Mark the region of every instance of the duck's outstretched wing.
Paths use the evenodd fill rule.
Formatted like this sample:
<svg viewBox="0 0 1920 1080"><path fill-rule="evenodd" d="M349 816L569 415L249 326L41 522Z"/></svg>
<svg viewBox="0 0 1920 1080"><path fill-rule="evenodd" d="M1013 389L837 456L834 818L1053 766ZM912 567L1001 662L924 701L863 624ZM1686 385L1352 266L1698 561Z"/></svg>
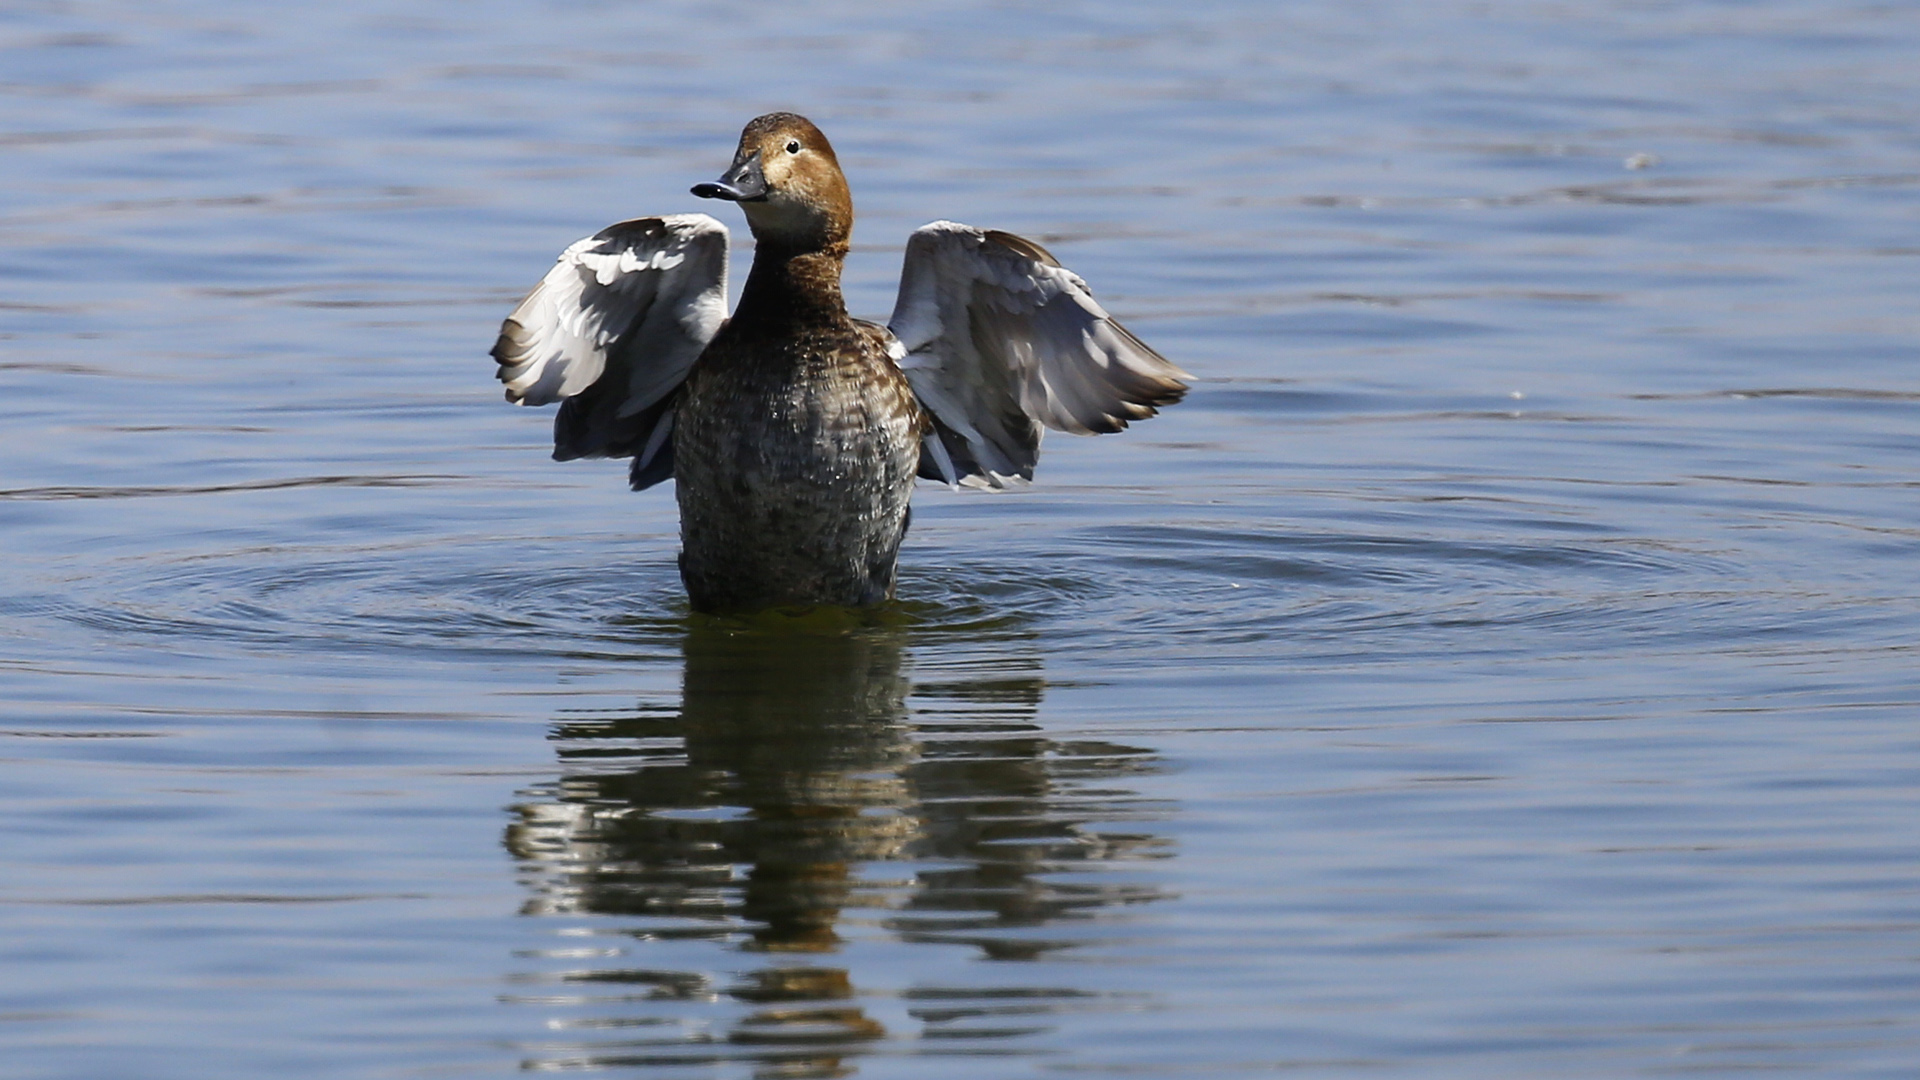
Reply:
<svg viewBox="0 0 1920 1080"><path fill-rule="evenodd" d="M1116 432L1183 397L1189 377L1109 317L1082 281L1039 245L1011 234L942 221L919 228L908 241L899 295L889 326L907 352L901 364L917 396L936 421L924 444L919 474L925 478L998 489L1014 478L1031 479L1044 426L1076 434Z"/></svg>
<svg viewBox="0 0 1920 1080"><path fill-rule="evenodd" d="M670 432L673 400L688 371L725 320L728 230L711 216L692 214L627 220L569 246L552 269L507 318L492 352L508 401L527 406L563 402L555 424L555 459L634 456L632 478L636 490L672 476Z"/></svg>

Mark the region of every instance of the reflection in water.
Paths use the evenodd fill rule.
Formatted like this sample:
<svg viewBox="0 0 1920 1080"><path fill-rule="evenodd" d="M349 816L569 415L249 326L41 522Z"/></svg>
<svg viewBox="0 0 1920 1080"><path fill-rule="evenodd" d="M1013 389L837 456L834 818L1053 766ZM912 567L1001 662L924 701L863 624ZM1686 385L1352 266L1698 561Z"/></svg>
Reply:
<svg viewBox="0 0 1920 1080"><path fill-rule="evenodd" d="M1033 960L1087 941L1064 928L1113 905L1150 901L1164 894L1124 872L1126 861L1165 857L1166 840L1105 827L1165 814L1115 781L1155 767L1150 753L1132 746L1047 739L1035 721L1044 686L1035 662L994 659L990 678L908 684L903 634L886 628L831 634L700 624L687 635L681 708L555 722L563 777L528 791L506 840L532 891L527 914L628 917L564 929L570 947L542 951L542 959L620 961L522 977L551 991L514 994L510 1000L566 1010L549 1026L578 1036L531 1048L529 1067L541 1069L752 1062L757 1077L849 1076L852 1057L883 1045L895 1053L926 1053L1051 1030L1035 1019L1112 995L1111 990L1007 984L1003 972L962 986L917 985L882 994L860 987L850 942L963 946L982 959ZM871 1014L880 998L890 1000L891 1021Z"/></svg>

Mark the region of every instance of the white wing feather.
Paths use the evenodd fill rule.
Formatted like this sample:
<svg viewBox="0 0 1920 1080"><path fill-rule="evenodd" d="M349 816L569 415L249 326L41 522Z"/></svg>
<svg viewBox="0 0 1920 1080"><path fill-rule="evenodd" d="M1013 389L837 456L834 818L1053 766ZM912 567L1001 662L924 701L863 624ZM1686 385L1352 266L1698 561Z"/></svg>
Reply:
<svg viewBox="0 0 1920 1080"><path fill-rule="evenodd" d="M1180 399L1190 377L1116 323L1096 301L1082 279L1060 265L1043 247L1013 235L939 220L916 231L908 242L899 295L889 326L908 353L902 367L921 402L937 420L938 448L930 444L922 475L997 489L1013 479L1031 479L1043 426L1080 435L1114 432Z"/></svg>
<svg viewBox="0 0 1920 1080"><path fill-rule="evenodd" d="M507 318L492 352L509 402L538 406L568 400L556 424L556 457L629 456L645 450L664 416L645 415L674 391L725 320L728 231L720 222L702 213L625 221L569 246L552 269Z"/></svg>

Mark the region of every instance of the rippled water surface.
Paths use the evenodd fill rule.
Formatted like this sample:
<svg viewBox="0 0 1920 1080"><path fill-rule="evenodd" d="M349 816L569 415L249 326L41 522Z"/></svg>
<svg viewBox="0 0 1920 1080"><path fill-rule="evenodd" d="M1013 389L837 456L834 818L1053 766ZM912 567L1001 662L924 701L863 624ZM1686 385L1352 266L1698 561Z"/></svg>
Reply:
<svg viewBox="0 0 1920 1080"><path fill-rule="evenodd" d="M1920 198L1920 8L1804 0L1743 3L857 4L70 3L0 6L0 539L1 1072L30 1078L460 1077L545 1069L640 1077L1592 1077L1732 1073L1908 1078L1920 1072ZM548 415L503 406L485 352L505 311L566 244L624 216L701 209L685 190L725 165L741 122L772 107L807 112L835 139L862 211L847 289L857 314L887 312L907 231L942 216L1042 239L1140 335L1200 378L1188 401L1121 437L1051 440L1034 488L1007 495L921 490L897 605L869 619L727 624L686 615L671 494L625 492L623 463L547 461Z"/></svg>

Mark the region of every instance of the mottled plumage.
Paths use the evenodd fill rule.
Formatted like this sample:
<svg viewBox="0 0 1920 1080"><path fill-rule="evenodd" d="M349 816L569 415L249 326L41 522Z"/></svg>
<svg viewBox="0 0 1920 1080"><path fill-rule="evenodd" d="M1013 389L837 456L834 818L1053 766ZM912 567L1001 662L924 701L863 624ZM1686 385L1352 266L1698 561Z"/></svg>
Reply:
<svg viewBox="0 0 1920 1080"><path fill-rule="evenodd" d="M737 312L724 323L726 232L713 218L691 214L622 223L574 245L506 322L494 351L511 402L535 405L565 399L556 426L556 458L632 455L635 490L673 477L681 514L681 573L696 611L735 611L820 604L867 605L890 598L915 476L995 489L1031 476L1044 426L1081 434L1116 431L1181 398L1187 377L1106 315L1080 280L1038 245L1015 236L940 221L916 231L908 247L898 302L888 328L850 318L838 284L854 217L845 178L825 137L802 116L775 112L748 124L728 172L693 193L740 202L756 238L755 258Z"/></svg>

